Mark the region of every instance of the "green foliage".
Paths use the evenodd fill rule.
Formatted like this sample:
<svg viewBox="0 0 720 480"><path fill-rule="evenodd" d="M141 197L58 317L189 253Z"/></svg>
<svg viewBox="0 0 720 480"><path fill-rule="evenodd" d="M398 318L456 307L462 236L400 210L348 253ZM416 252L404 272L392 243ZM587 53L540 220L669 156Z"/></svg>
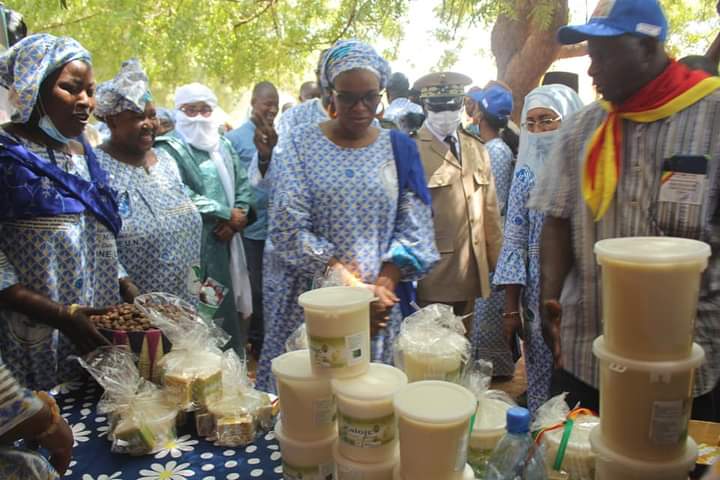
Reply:
<svg viewBox="0 0 720 480"><path fill-rule="evenodd" d="M174 90L178 85L199 80L214 88L223 102L233 102L257 81L267 79L294 92L301 81L311 78L320 50L329 46L337 39L353 37L367 39L387 38L395 45L402 35L399 19L406 13L406 0L63 0L59 1L9 0L6 5L23 13L31 32L47 31L54 34L73 36L92 52L97 78L101 81L112 77L124 60L135 57L141 60L151 79L154 93L161 103L169 104Z"/></svg>
<svg viewBox="0 0 720 480"><path fill-rule="evenodd" d="M442 7L437 11L444 24L437 32L438 38L449 37L458 27L466 25L491 26L501 14L514 18L527 12L538 27L545 28L550 26L556 8L566 0L443 0ZM716 0L660 0L669 21L671 34L668 43L669 50L676 55L702 54L715 36L717 25ZM588 5L591 14L596 0L589 0Z"/></svg>

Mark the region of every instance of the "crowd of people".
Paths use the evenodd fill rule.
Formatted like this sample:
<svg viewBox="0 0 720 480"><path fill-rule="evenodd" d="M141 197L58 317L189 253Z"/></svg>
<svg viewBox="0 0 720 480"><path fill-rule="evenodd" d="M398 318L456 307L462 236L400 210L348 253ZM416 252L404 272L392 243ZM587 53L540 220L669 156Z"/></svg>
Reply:
<svg viewBox="0 0 720 480"><path fill-rule="evenodd" d="M717 75L718 40L707 56L676 61L665 52L668 24L657 1L601 2L588 24L562 27L557 39L566 45L587 41L591 65L589 71L601 99L583 107L575 80L550 75L524 98L518 126L513 121L513 94L502 81L471 88L472 78L456 72L431 73L411 83L367 43L342 39L320 54L315 81L303 83L296 106L280 109L278 88L263 80L252 89L251 114L237 129L226 132L217 116L218 99L210 88L197 82L177 88L173 110L155 104L148 78L137 59L125 61L115 77L96 85L90 53L75 40L42 33L26 36L21 23L13 23L12 47L0 55L0 84L8 90L8 121L0 129L0 357L0 477L5 478L54 478L68 467L73 437L46 390L78 374L74 357L108 343L88 319L92 313L148 292L164 291L196 304L214 303L208 315L232 337L228 347L257 358L257 388L274 391L269 364L304 320L297 296L329 281L372 287L372 358L392 363L392 343L412 305L447 304L464 318L475 358L492 361L496 378L512 377L522 355L528 379L527 404L532 413L555 393L568 392L568 403L598 410L598 374L591 344L602 331L599 273L592 251L596 240L615 237L665 235L700 239L712 245L712 257L702 282L695 339L705 350L707 360L697 373L692 414L697 419L720 421L720 189L720 79ZM660 176L667 170L694 173L693 196L665 196ZM11 447L20 438L42 445L50 454L49 463L36 453ZM100 134L89 141L92 115L101 123ZM215 303L199 295L210 285Z"/></svg>

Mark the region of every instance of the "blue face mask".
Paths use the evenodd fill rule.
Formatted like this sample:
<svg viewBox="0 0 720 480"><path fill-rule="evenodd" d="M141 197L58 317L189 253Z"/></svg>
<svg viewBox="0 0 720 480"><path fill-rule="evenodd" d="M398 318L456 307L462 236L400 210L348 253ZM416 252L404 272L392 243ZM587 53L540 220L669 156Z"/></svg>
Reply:
<svg viewBox="0 0 720 480"><path fill-rule="evenodd" d="M46 113L41 118L38 124L38 126L42 131L53 139L63 144L68 144L71 140L71 138L64 136L56 127L50 118Z"/></svg>
<svg viewBox="0 0 720 480"><path fill-rule="evenodd" d="M472 134L479 137L480 135L479 125L472 123L467 127L467 131Z"/></svg>

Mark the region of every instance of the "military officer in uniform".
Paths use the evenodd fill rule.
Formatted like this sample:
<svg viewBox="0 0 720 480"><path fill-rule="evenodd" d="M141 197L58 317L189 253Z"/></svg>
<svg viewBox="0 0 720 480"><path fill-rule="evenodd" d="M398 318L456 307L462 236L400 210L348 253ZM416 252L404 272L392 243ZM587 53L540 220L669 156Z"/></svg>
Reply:
<svg viewBox="0 0 720 480"><path fill-rule="evenodd" d="M464 87L472 82L466 75L448 72L425 75L416 82L426 115L426 121L415 137L425 171L426 180L432 196L436 243L442 259L426 278L419 282L417 295L419 304L442 303L452 305L458 316L473 313L475 298L489 296L491 289L489 274L495 268L502 242L502 231L494 181L489 157L481 141L461 128L461 115L464 102Z"/></svg>

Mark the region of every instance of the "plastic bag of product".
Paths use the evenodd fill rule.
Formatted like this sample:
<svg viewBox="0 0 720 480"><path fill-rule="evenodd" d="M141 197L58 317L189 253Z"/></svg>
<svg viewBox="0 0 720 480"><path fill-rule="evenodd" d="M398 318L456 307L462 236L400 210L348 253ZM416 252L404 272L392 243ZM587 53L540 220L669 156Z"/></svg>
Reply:
<svg viewBox="0 0 720 480"><path fill-rule="evenodd" d="M545 462L549 477L573 480L593 480L595 476L595 457L590 444L590 432L600 423L600 419L594 413L587 409L578 408L570 410L565 400L566 394L562 394L552 398L536 411L536 418L531 427L532 431L536 433L536 441L544 446L545 456Z"/></svg>
<svg viewBox="0 0 720 480"><path fill-rule="evenodd" d="M228 350L223 355L223 397L233 397L238 399L238 403L251 415L258 430L269 431L274 425L273 403L269 394L256 390L247 373L247 364L232 350Z"/></svg>
<svg viewBox="0 0 720 480"><path fill-rule="evenodd" d="M222 395L213 399L203 408L195 412L196 429L199 436L203 437L219 446L234 447L246 445L254 441L257 430L269 431L272 427L274 418L273 405L270 396L266 393L255 390L252 383L247 374L247 365L232 349L223 353L221 367L223 372L222 381Z"/></svg>
<svg viewBox="0 0 720 480"><path fill-rule="evenodd" d="M104 389L104 393L98 405L98 412L108 416L110 425L108 437L112 442L111 450L116 453L135 455L142 455L152 453L160 446L176 437L176 425L178 410L175 404L167 398L164 391L142 378L135 364L135 358L131 351L124 346L100 347L85 357L78 360Z"/></svg>
<svg viewBox="0 0 720 480"><path fill-rule="evenodd" d="M135 304L149 316L155 325L162 330L172 344L172 350L158 362L162 383L182 410L191 411L207 406L208 403L222 395L222 348L229 340L229 336L213 324L208 324L200 318L193 307L179 298L172 295L160 293L142 294L136 298Z"/></svg>
<svg viewBox="0 0 720 480"><path fill-rule="evenodd" d="M406 373L410 382L422 380L443 380L457 383L461 380L464 368L471 356L471 344L465 336L466 331L461 317L456 317L451 306L440 304L432 304L415 312L404 320L394 346L395 365Z"/></svg>
<svg viewBox="0 0 720 480"><path fill-rule="evenodd" d="M285 345L286 352L289 352L299 350L308 350L308 343L305 323L303 323L292 333L286 342Z"/></svg>
<svg viewBox="0 0 720 480"><path fill-rule="evenodd" d="M473 426L468 447L468 462L473 469L477 478L485 478L487 461L506 431L506 422L507 410L516 405L513 399L504 392L490 389L493 372L492 362L479 360L467 368L462 380L462 385L475 394L478 400L478 406L473 421Z"/></svg>

